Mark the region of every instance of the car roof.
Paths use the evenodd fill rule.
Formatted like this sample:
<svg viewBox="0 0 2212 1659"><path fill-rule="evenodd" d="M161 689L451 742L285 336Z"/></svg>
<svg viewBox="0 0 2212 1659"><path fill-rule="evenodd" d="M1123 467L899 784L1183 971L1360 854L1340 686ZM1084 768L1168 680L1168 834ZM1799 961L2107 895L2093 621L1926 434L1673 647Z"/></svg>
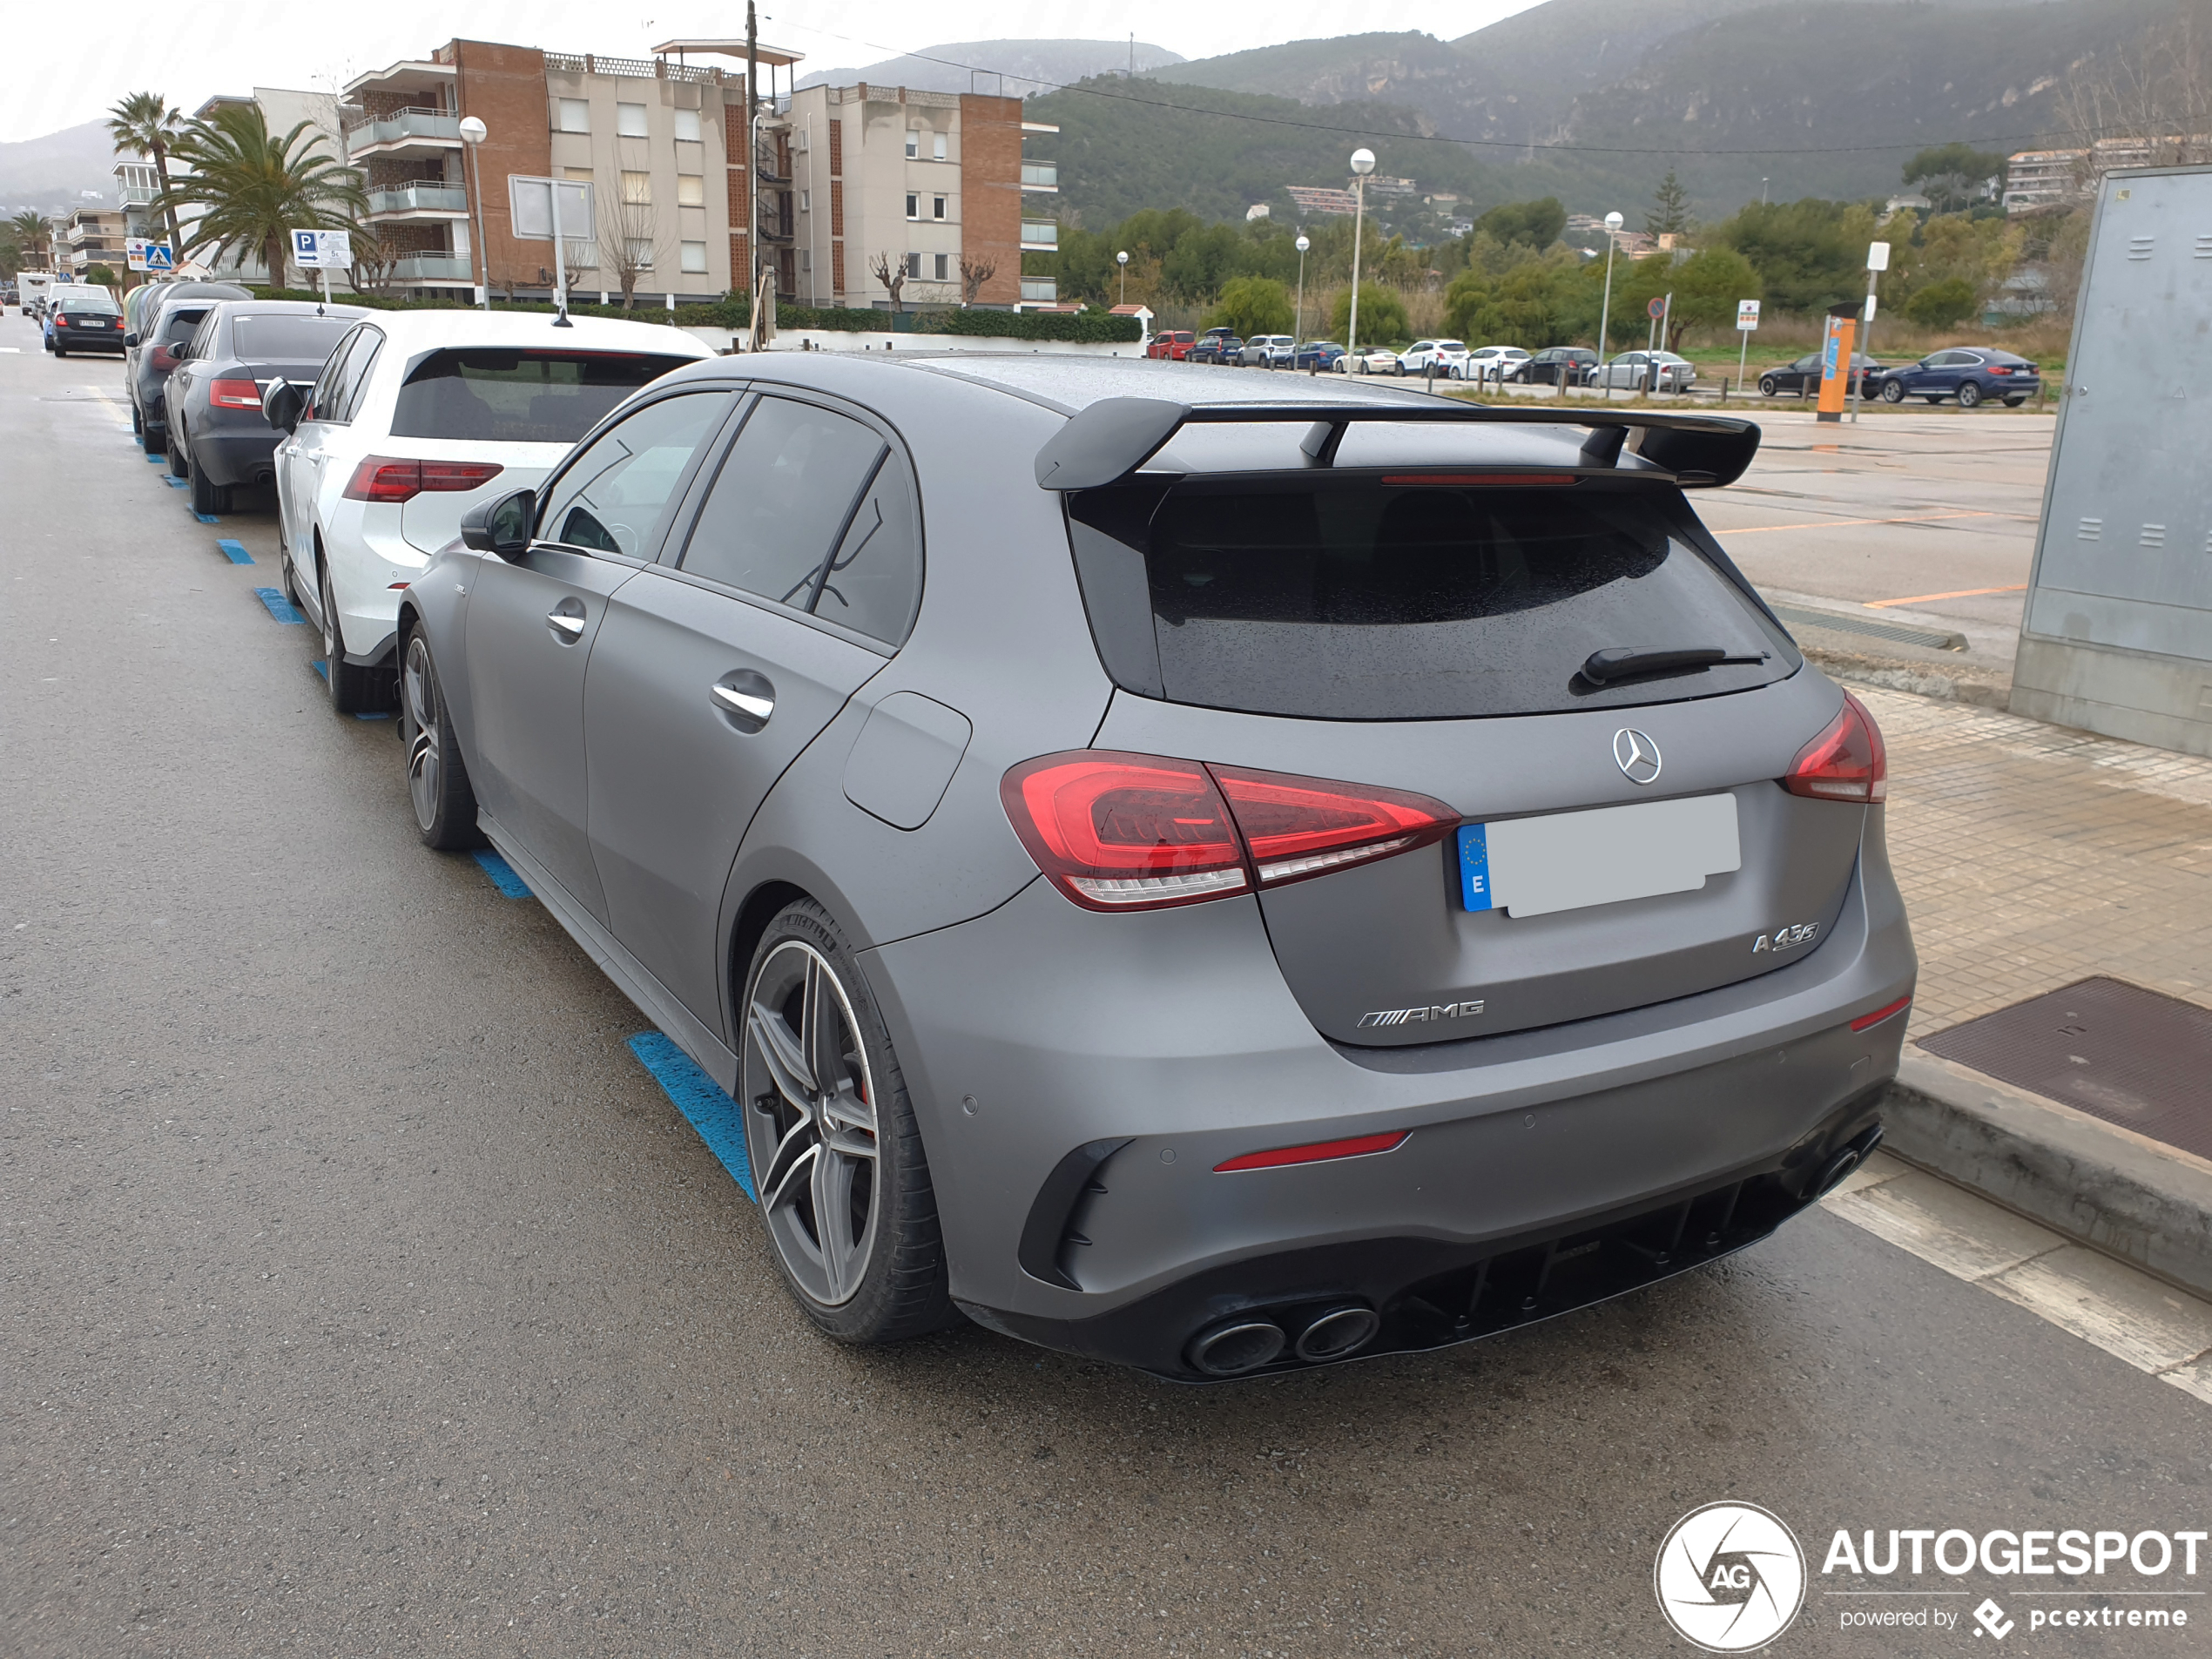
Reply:
<svg viewBox="0 0 2212 1659"><path fill-rule="evenodd" d="M241 316L323 314L334 318L350 320L376 314L367 307L333 303L326 307L316 302L248 299L218 301L211 308L221 311L226 319Z"/></svg>
<svg viewBox="0 0 2212 1659"><path fill-rule="evenodd" d="M378 328L401 350L427 351L455 347L487 346L641 352L702 358L712 355L711 349L694 336L663 323L575 316L567 328L557 327L550 313L502 313L456 308L407 312L373 312Z"/></svg>

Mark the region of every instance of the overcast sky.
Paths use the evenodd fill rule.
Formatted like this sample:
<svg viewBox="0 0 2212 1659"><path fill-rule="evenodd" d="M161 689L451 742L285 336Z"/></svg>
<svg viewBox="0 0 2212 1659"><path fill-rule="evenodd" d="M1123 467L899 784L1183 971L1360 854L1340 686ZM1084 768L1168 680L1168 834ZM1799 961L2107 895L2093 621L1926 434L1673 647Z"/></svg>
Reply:
<svg viewBox="0 0 2212 1659"><path fill-rule="evenodd" d="M131 91L158 90L188 112L214 92L244 92L254 85L333 88L361 71L427 52L456 35L574 51L643 56L652 43L676 36L742 35L745 14L738 1L632 0L629 7L575 0L477 0L469 4L409 0L329 4L222 0L222 3L132 6L87 28L71 28L55 11L17 47L41 67L19 63L16 92L0 105L0 141L35 137L98 118ZM856 65L943 41L1032 37L1138 38L1196 58L1286 40L1363 30L1420 30L1450 38L1523 9L1534 0L1370 0L1353 8L1308 0L1218 0L1195 9L1179 0L1107 4L1093 0L975 0L948 9L880 0L835 0L804 6L768 0L760 34L806 54L807 68Z"/></svg>

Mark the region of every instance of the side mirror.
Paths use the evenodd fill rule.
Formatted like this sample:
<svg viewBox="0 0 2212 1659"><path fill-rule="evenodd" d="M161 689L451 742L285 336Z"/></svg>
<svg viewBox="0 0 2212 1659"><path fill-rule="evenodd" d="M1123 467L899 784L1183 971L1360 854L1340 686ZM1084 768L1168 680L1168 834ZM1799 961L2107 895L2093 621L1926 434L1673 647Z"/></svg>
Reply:
<svg viewBox="0 0 2212 1659"><path fill-rule="evenodd" d="M272 381L263 394L263 408L266 421L272 426L289 433L296 430L305 408L304 395L299 386L280 378Z"/></svg>
<svg viewBox="0 0 2212 1659"><path fill-rule="evenodd" d="M126 348L136 348L139 343L139 335L134 331L125 334L124 340L124 343Z"/></svg>
<svg viewBox="0 0 2212 1659"><path fill-rule="evenodd" d="M525 489L472 508L461 520L460 531L462 543L473 550L493 553L504 559L515 559L529 549L536 504L534 491Z"/></svg>

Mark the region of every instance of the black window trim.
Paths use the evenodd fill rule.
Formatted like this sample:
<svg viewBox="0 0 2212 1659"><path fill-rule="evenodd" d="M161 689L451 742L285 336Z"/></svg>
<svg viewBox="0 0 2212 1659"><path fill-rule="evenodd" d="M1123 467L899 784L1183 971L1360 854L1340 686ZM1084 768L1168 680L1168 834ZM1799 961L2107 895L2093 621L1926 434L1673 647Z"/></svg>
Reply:
<svg viewBox="0 0 2212 1659"><path fill-rule="evenodd" d="M718 380L685 381L633 404L621 404L577 441L555 470L536 488L530 544L566 553L619 563L641 570L655 566L671 538L671 532L685 513L689 496L705 462L747 407L742 383ZM568 543L541 533L547 504L578 460L614 428L674 397L709 394L732 399L720 420L692 456L671 496L675 509L654 549L635 556Z"/></svg>

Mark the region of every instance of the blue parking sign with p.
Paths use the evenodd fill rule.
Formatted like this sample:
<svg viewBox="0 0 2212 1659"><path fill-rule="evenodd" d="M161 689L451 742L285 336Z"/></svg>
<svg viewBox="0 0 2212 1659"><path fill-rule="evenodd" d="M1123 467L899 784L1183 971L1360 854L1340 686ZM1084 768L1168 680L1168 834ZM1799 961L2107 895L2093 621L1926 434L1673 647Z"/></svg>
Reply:
<svg viewBox="0 0 2212 1659"><path fill-rule="evenodd" d="M314 261L320 257L317 233L312 230L296 230L293 233L295 254L308 261Z"/></svg>

